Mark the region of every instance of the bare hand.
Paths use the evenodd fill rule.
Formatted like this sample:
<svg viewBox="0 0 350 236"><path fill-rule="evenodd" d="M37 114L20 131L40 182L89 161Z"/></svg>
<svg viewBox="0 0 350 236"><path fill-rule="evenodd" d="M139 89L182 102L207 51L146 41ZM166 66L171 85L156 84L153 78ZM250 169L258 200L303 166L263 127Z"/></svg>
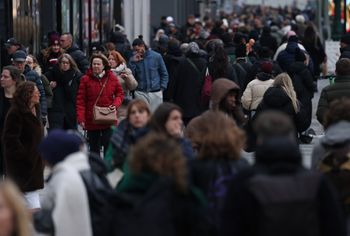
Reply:
<svg viewBox="0 0 350 236"><path fill-rule="evenodd" d="M50 82L50 87L53 88L57 87L57 82L53 81Z"/></svg>

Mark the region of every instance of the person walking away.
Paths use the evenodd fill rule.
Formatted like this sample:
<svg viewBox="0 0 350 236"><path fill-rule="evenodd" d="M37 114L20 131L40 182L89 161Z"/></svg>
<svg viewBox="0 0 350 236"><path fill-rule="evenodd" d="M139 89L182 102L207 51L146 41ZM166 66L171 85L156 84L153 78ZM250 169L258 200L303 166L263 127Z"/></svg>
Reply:
<svg viewBox="0 0 350 236"><path fill-rule="evenodd" d="M189 124L186 130L186 135L190 140L194 149L197 154L196 158L190 162L190 178L193 185L199 188L206 196L208 202L210 222L215 226L215 231L213 235L218 235L221 225L221 221L222 207L225 199L229 184L241 170L248 167L248 162L240 157L243 146L245 142L245 138L243 132L236 125L233 120L228 117L221 112L208 111L200 116L193 119Z"/></svg>
<svg viewBox="0 0 350 236"><path fill-rule="evenodd" d="M39 144L39 150L48 166L52 171L51 176L47 183L43 192L42 210L34 215L35 222L35 226L37 233L43 233L42 228L43 222L50 222L51 224L45 226L51 230L50 235L61 236L67 236L82 235L93 236L91 217L89 206L89 201L86 187L80 173L84 171L90 171L90 167L87 154L81 150L81 140L74 134L68 133L62 130L57 129L50 132L46 138Z"/></svg>
<svg viewBox="0 0 350 236"><path fill-rule="evenodd" d="M258 137L257 141L256 162L252 168L238 174L237 178L233 180L229 189L224 207L224 211L222 215L223 225L221 229L221 235L243 235L247 236L264 235L272 236L277 235L319 235L346 236L345 222L338 202L332 187L322 174L307 170L302 167L302 158L297 143L293 121L285 114L273 110L259 116L254 125Z"/></svg>
<svg viewBox="0 0 350 236"><path fill-rule="evenodd" d="M174 103L181 107L183 111L184 119L184 124L187 125L191 119L201 114L204 109L201 99L201 93L204 80L205 71L207 67L207 63L205 59L201 57L198 45L194 42L189 43L189 48L185 58L180 61L174 80L174 90L173 99Z"/></svg>
<svg viewBox="0 0 350 236"><path fill-rule="evenodd" d="M6 173L8 177L14 181L23 193L28 208L35 211L41 207L39 196L39 190L44 187L43 173L44 169L43 161L37 149L40 142L43 137L43 128L40 117L39 105L40 95L39 91L35 84L29 80L20 84L17 88L13 98L12 105L6 117L2 139L3 139L4 149L4 153L6 164Z"/></svg>
<svg viewBox="0 0 350 236"><path fill-rule="evenodd" d="M135 98L139 98L145 100L150 106L152 112L163 102L163 91L167 88L168 82L168 73L165 64L161 55L148 48L141 36L134 40L132 44L134 51L134 56L130 59L129 63L129 67L132 71L134 76L138 83L138 85L134 93Z"/></svg>
<svg viewBox="0 0 350 236"><path fill-rule="evenodd" d="M118 80L109 67L108 59L102 54L94 54L91 58L91 67L85 75L81 78L76 102L77 120L79 125L85 130L87 130L88 142L91 152L98 154L100 153L102 145L106 153L108 145L112 132L110 128L111 124L99 124L95 122L93 112L94 106L109 107L112 111L118 109L122 103L124 96L122 88ZM117 120L113 123L117 126Z"/></svg>
<svg viewBox="0 0 350 236"><path fill-rule="evenodd" d="M334 84L326 86L321 92L316 113L317 120L322 124L324 124L324 116L329 109L330 108L330 104L333 100L342 98L343 97L350 97L350 59L346 58L343 58L338 60L336 64L336 77L334 81Z"/></svg>

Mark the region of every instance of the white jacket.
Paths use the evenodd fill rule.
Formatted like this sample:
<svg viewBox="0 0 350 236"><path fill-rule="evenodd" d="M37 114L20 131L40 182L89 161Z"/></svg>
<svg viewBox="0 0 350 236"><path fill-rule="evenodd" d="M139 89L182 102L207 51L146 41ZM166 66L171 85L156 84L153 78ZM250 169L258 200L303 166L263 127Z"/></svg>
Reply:
<svg viewBox="0 0 350 236"><path fill-rule="evenodd" d="M247 110L256 110L256 109L262 100L265 92L273 83L274 81L273 79L265 80L267 81L262 81L258 79L254 79L249 83L248 84L243 94L241 99L243 107Z"/></svg>
<svg viewBox="0 0 350 236"><path fill-rule="evenodd" d="M43 193L42 206L43 209L53 209L52 215L53 217L55 232L55 236L76 236L81 235L88 236L92 236L92 231L90 213L87 192L79 171L90 169L87 155L82 152L76 152L66 157L65 160L55 166L52 170L52 176L45 188Z"/></svg>

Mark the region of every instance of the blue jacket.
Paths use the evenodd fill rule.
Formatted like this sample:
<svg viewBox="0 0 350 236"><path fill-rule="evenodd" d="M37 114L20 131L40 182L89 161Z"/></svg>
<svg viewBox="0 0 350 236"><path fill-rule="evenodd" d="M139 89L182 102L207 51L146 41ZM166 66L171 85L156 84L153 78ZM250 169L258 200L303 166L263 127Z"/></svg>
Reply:
<svg viewBox="0 0 350 236"><path fill-rule="evenodd" d="M150 92L160 90L160 89L165 90L168 84L168 73L165 64L161 55L150 49L145 52L143 60L136 62L131 58L129 63L129 67L132 71L133 74L138 82L138 86L136 90L139 90L145 92Z"/></svg>
<svg viewBox="0 0 350 236"><path fill-rule="evenodd" d="M40 111L42 116L46 116L47 114L47 104L44 87L42 82L41 78L38 73L33 70L30 70L30 68L26 66L24 73L23 73L27 81L31 81L35 83L40 93Z"/></svg>

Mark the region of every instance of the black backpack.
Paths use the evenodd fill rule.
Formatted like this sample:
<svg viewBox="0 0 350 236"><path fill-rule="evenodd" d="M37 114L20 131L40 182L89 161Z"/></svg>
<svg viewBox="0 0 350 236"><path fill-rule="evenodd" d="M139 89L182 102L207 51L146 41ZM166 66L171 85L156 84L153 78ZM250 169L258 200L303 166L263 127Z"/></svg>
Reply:
<svg viewBox="0 0 350 236"><path fill-rule="evenodd" d="M227 192L230 184L234 179L240 170L247 166L246 162L242 160L238 160L234 163L229 161L227 162L218 162L216 165L216 170L211 179L209 186L207 195L209 212L211 224L215 226L217 229L220 228L221 220L221 214L224 208L225 201Z"/></svg>
<svg viewBox="0 0 350 236"><path fill-rule="evenodd" d="M326 151L321 163L320 164L319 168L332 183L335 187L338 193L338 195L346 213L348 216L350 213L350 184L349 186L350 178L350 143L346 143L342 145L335 147L326 147Z"/></svg>
<svg viewBox="0 0 350 236"><path fill-rule="evenodd" d="M118 193L118 197L114 199L112 205L116 208L116 213L113 223L115 235L122 236L137 236L141 235L164 236L175 236L179 235L183 236L190 235L207 235L207 230L204 226L202 231L200 227L206 224L201 221L204 214L191 209L196 209L196 203L188 196L176 192L173 181L168 178L163 177L156 181L145 194L138 192L128 192Z"/></svg>
<svg viewBox="0 0 350 236"><path fill-rule="evenodd" d="M89 160L91 170L86 170L80 171L80 175L83 181L87 192L89 204L92 228L94 236L98 236L113 235L113 230L112 223L113 225L114 208L109 204L115 196L114 191L109 184L105 176L105 172L106 168L103 161L100 157L90 153Z"/></svg>
<svg viewBox="0 0 350 236"><path fill-rule="evenodd" d="M319 204L317 197L321 179L321 173L302 171L292 175L276 175L258 174L252 177L249 182L249 190L257 201L259 206L257 210L258 223L256 226L257 235L264 236L282 235L287 236L303 235L304 236L316 236L320 235L320 228L318 212Z"/></svg>

